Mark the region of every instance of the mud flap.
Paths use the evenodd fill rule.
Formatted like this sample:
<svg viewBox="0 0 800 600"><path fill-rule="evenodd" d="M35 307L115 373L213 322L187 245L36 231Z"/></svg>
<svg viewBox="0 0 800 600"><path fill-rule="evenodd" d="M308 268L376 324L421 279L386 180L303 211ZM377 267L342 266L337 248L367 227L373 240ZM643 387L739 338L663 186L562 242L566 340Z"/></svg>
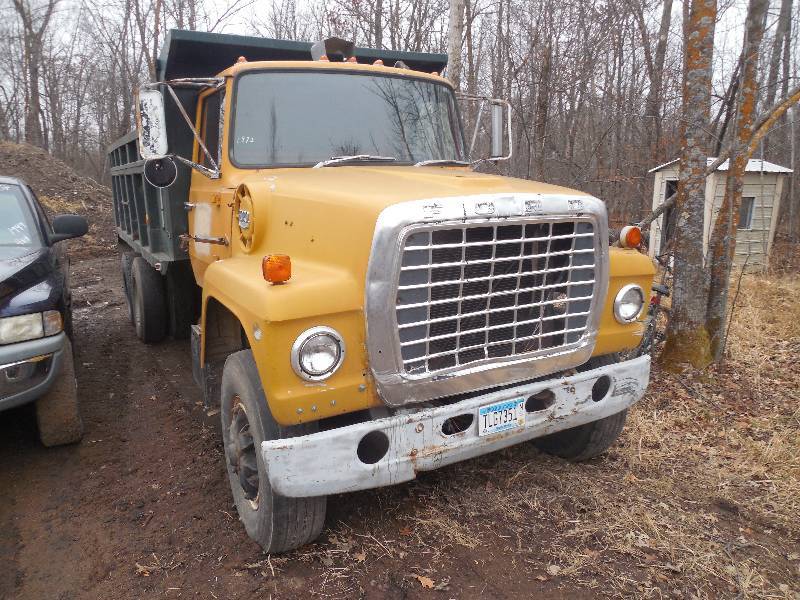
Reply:
<svg viewBox="0 0 800 600"><path fill-rule="evenodd" d="M204 379L203 374L203 368L200 362L201 348L201 329L200 325L191 325L191 345L192 371L193 379L196 385L202 388Z"/></svg>

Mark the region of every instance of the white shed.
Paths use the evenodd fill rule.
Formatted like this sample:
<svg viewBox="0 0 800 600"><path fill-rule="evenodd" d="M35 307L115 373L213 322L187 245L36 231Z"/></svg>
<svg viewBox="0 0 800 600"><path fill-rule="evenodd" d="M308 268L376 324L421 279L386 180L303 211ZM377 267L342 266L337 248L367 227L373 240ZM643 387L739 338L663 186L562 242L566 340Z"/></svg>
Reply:
<svg viewBox="0 0 800 600"><path fill-rule="evenodd" d="M792 173L791 169L759 159L749 159L743 183L743 193L735 253L735 264L742 265L747 260L747 266L766 265L765 257L769 256L775 233L783 184L786 177ZM704 235L704 248L707 253L711 228L718 213L724 196L728 162L726 161L706 180L706 193ZM677 159L649 170L655 175L652 209L657 207L677 190L679 163ZM669 209L652 224L650 232L649 254L654 256L662 251L662 247L674 232L674 209ZM716 159L707 158L709 165Z"/></svg>

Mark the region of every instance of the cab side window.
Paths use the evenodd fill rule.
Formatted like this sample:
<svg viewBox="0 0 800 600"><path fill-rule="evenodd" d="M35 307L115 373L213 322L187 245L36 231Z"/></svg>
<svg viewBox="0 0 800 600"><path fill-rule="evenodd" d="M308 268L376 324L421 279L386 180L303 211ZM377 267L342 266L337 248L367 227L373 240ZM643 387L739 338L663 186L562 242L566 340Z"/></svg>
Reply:
<svg viewBox="0 0 800 600"><path fill-rule="evenodd" d="M221 112L223 93L221 90L205 98L202 117L201 139L219 167L220 163L219 159L220 155L220 134ZM199 151L199 158L202 165L208 168L213 168L213 165L201 148Z"/></svg>

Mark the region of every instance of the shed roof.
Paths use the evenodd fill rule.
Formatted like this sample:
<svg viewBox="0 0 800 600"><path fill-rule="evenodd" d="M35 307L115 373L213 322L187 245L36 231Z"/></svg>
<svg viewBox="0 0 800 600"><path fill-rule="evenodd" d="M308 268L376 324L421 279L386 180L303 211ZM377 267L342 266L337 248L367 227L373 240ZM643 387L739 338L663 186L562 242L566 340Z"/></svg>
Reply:
<svg viewBox="0 0 800 600"><path fill-rule="evenodd" d="M781 173L793 173L792 169L763 160L759 159L749 159L746 168L746 172ZM648 173L653 173L677 163L679 159L675 159L649 170ZM729 160L725 160L717 169L717 171L728 171ZM709 166L716 160L716 157L709 157L706 164Z"/></svg>

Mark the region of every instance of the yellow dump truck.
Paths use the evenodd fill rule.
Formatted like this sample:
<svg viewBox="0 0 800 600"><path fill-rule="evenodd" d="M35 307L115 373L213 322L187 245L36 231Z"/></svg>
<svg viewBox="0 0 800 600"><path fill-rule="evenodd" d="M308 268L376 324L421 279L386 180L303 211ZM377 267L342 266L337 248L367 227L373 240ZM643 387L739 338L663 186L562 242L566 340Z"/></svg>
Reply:
<svg viewBox="0 0 800 600"><path fill-rule="evenodd" d="M141 87L137 96L137 130L109 147L116 225L122 251L123 281L137 335L153 344L168 336L191 339L193 372L208 405L220 408L225 459L234 500L247 533L268 552L287 551L316 538L323 526L327 495L402 483L423 472L531 440L546 452L578 461L604 452L621 433L628 408L643 395L649 379L649 356L622 361L616 353L638 346L642 331L641 316L653 274L651 260L636 251L610 244L605 204L589 194L552 185L476 172L476 163L505 159L511 146L508 104L491 98L460 98L441 73L447 64L444 55L367 50L335 38L314 44L172 30L160 58L158 81ZM464 135L459 104L468 100L477 128Z"/></svg>

